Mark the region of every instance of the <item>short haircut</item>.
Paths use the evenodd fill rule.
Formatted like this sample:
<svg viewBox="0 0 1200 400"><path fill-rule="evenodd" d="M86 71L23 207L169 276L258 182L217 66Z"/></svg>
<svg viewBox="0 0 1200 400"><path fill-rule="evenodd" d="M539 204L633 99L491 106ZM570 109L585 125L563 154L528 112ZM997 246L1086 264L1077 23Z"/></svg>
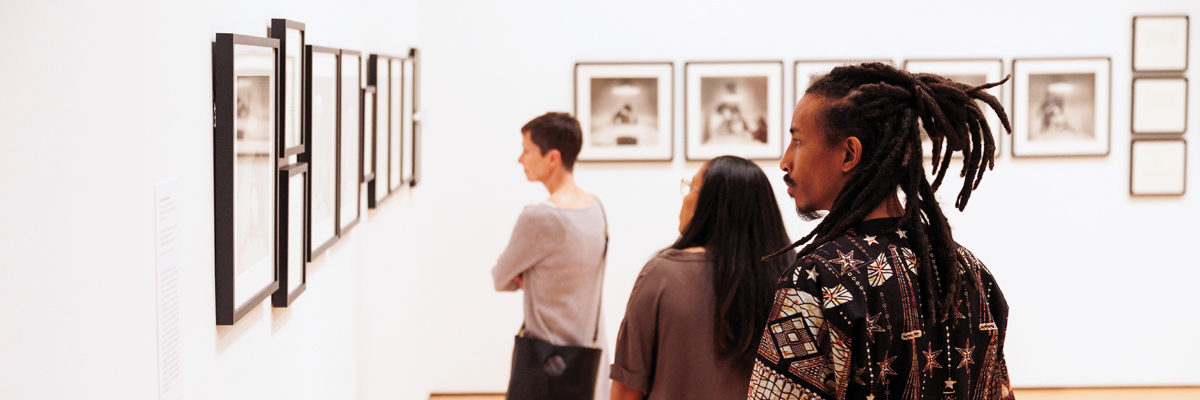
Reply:
<svg viewBox="0 0 1200 400"><path fill-rule="evenodd" d="M543 156L550 150L558 150L561 155L562 164L567 171L571 171L582 145L582 135L579 122L569 114L560 112L549 112L530 121L521 128L522 133L529 133L531 141L539 147Z"/></svg>

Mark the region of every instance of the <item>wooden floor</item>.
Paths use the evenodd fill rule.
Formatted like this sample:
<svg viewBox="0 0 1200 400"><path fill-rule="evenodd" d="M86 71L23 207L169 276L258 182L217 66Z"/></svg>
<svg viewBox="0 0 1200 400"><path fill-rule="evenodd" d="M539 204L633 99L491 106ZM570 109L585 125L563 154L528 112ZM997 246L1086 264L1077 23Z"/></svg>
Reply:
<svg viewBox="0 0 1200 400"><path fill-rule="evenodd" d="M1200 400L1200 387L1193 388L1115 388L1093 389L1016 389L1016 399L1021 400L1120 400ZM498 394L492 395L470 394L440 395L436 394L431 396L431 400L503 400L504 395Z"/></svg>

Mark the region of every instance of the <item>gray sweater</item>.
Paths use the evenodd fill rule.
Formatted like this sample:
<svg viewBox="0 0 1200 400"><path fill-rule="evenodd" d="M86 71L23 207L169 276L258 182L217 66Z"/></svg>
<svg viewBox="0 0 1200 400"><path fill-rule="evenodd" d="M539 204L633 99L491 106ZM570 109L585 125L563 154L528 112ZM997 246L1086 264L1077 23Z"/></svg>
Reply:
<svg viewBox="0 0 1200 400"><path fill-rule="evenodd" d="M561 209L547 202L527 206L518 219L507 247L492 270L495 288L499 291L511 291L519 289L513 279L519 276L523 279L524 301L524 319L526 334L557 345L600 347L592 341L597 328L598 301L603 277L602 260L605 243L605 221L599 201L583 209Z"/></svg>

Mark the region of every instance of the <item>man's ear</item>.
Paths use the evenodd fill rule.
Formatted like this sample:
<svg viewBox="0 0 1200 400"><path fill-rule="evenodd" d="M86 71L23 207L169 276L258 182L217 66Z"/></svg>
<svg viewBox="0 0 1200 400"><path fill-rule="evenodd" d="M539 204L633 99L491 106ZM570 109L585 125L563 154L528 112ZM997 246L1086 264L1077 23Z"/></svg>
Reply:
<svg viewBox="0 0 1200 400"><path fill-rule="evenodd" d="M863 155L862 143L857 137L849 136L843 142L841 148L844 154L844 157L841 169L843 173L848 173L854 170L861 162Z"/></svg>
<svg viewBox="0 0 1200 400"><path fill-rule="evenodd" d="M546 153L547 158L548 157L547 161L552 165L557 165L562 166L562 161L561 152L557 149L552 149Z"/></svg>

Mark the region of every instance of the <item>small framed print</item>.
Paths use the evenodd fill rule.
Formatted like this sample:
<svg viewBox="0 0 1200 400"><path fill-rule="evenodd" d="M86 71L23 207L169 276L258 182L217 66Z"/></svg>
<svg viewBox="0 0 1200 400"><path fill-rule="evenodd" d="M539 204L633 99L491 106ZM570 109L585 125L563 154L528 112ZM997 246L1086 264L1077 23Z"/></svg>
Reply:
<svg viewBox="0 0 1200 400"><path fill-rule="evenodd" d="M338 191L339 195L338 208L338 237L346 234L360 221L361 209L361 184L364 183L363 140L361 104L363 97L363 91L361 87L361 53L349 50L339 50L338 80L338 107Z"/></svg>
<svg viewBox="0 0 1200 400"><path fill-rule="evenodd" d="M1173 16L1134 16L1133 21L1133 30L1132 69L1136 72L1183 72L1188 68L1189 44L1189 17L1185 15Z"/></svg>
<svg viewBox="0 0 1200 400"><path fill-rule="evenodd" d="M646 63L576 63L575 68L575 116L579 120L583 136L583 144L578 158L582 161L667 161L673 159L673 87L674 65L668 62Z"/></svg>
<svg viewBox="0 0 1200 400"><path fill-rule="evenodd" d="M399 190L402 183L402 167L403 163L402 134L406 121L403 117L403 111L405 104L403 93L403 60L399 58L389 58L387 65L390 79L388 84L389 102L388 112L389 126L389 161L388 165L389 191L393 192Z"/></svg>
<svg viewBox="0 0 1200 400"><path fill-rule="evenodd" d="M1183 134L1187 131L1188 83L1187 77L1137 77L1132 80L1131 129L1134 134Z"/></svg>
<svg viewBox="0 0 1200 400"><path fill-rule="evenodd" d="M390 155L390 126L389 119L390 97L391 93L389 89L390 81L390 69L388 65L388 57L372 53L369 57L368 87L374 88L373 107L364 111L370 113L374 133L374 159L373 163L374 183L370 185L368 191L374 193L373 202L369 207L374 208L390 195L389 177Z"/></svg>
<svg viewBox="0 0 1200 400"><path fill-rule="evenodd" d="M306 287L306 240L305 236L306 216L305 210L307 206L306 182L308 177L308 164L303 162L280 168L278 172L279 192L277 237L279 241L276 245L277 250L279 288L272 294L272 306L277 307L288 307Z"/></svg>
<svg viewBox="0 0 1200 400"><path fill-rule="evenodd" d="M217 325L233 325L273 293L280 286L275 267L276 243L276 181L278 146L277 74L279 41L274 39L219 33L213 45L213 92L214 128L213 135L215 303L215 317Z"/></svg>
<svg viewBox="0 0 1200 400"><path fill-rule="evenodd" d="M1183 195L1186 191L1187 148L1185 139L1134 139L1131 143L1130 174L1130 194L1135 196L1152 195Z"/></svg>
<svg viewBox="0 0 1200 400"><path fill-rule="evenodd" d="M368 86L363 89L362 114L364 138L364 161L367 174L364 178L367 186L367 200L368 208L374 209L386 196L385 183L380 181L379 170L383 168L386 161L386 132L381 134L375 123L376 119L375 115L377 111L376 100L378 94L376 86ZM379 144L381 135L383 135L383 146ZM379 156L382 150L382 157Z"/></svg>
<svg viewBox="0 0 1200 400"><path fill-rule="evenodd" d="M1104 58L1047 59L1014 59L1012 72L1014 77L1012 115L1013 121L1012 156L1019 157L1060 156L1107 156L1110 149L1111 59Z"/></svg>
<svg viewBox="0 0 1200 400"><path fill-rule="evenodd" d="M415 157L415 141L416 121L414 121L415 103L415 60L413 56L415 49L410 51L410 57L401 60L401 85L402 95L401 99L402 113L400 118L402 122L401 131L401 168L399 173L402 183L411 185L415 180L414 170L416 166Z"/></svg>
<svg viewBox="0 0 1200 400"><path fill-rule="evenodd" d="M421 73L420 53L417 48L410 48L409 55L405 64L405 93L411 100L411 105L405 108L411 118L405 118L411 122L405 125L411 128L411 146L405 147L410 149L411 153L406 153L405 160L411 160L406 163L411 167L411 176L408 180L409 187L415 187L422 176L421 151L422 130L420 112L421 100L420 81L419 77ZM409 139L405 139L407 144Z"/></svg>
<svg viewBox="0 0 1200 400"><path fill-rule="evenodd" d="M792 104L793 108L799 102L811 84L828 73L833 69L839 66L876 62L893 65L892 60L882 59L864 59L860 60L805 60L795 61L794 66L794 98Z"/></svg>
<svg viewBox="0 0 1200 400"><path fill-rule="evenodd" d="M309 247L306 260L311 261L332 245L337 240L338 226L338 146L338 57L339 53L337 49L308 45L306 59L305 142L308 146L309 186L310 199L307 204Z"/></svg>
<svg viewBox="0 0 1200 400"><path fill-rule="evenodd" d="M734 155L749 159L769 159L781 157L783 149L783 128L782 92L783 65L781 61L748 62L690 62L685 65L685 155L687 160L701 161L724 155Z"/></svg>
<svg viewBox="0 0 1200 400"><path fill-rule="evenodd" d="M280 117L279 128L281 134L279 154L283 158L304 152L305 148L303 129L304 113L303 101L305 90L304 86L305 76L305 25L299 22L283 19L272 19L268 35L280 41L280 60L277 75L281 84L278 93L277 105Z"/></svg>
<svg viewBox="0 0 1200 400"><path fill-rule="evenodd" d="M904 69L912 73L926 73L938 75L971 86L977 86L1000 81L1003 77L1003 63L1001 59L948 59L944 60L924 59L905 60ZM991 111L990 106L981 101L976 101L986 116L986 120L996 145L996 153L1000 154L1000 144L1004 128L997 114ZM925 157L932 157L932 142L922 127L923 149ZM1002 96L1001 88L998 86L985 90L999 100ZM961 153L955 152L954 157L961 157Z"/></svg>

